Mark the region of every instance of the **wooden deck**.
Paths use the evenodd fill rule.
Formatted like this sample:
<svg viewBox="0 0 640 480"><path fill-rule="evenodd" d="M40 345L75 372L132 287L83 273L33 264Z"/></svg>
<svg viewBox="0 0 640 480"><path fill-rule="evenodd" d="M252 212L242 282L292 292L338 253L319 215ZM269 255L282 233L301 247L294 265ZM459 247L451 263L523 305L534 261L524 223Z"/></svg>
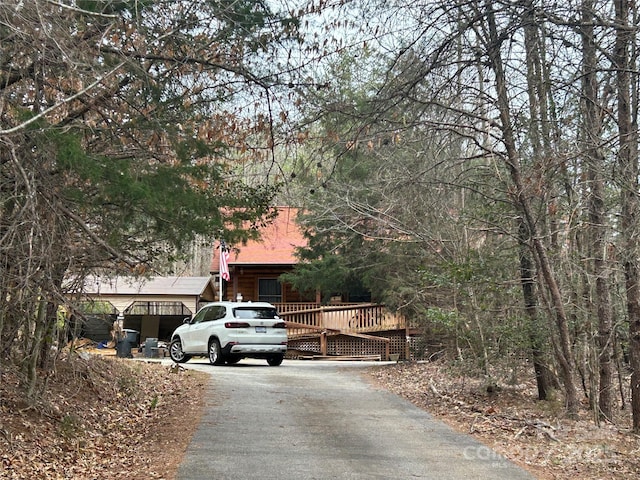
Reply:
<svg viewBox="0 0 640 480"><path fill-rule="evenodd" d="M369 303L322 306L311 303L283 303L276 306L282 319L286 322L290 346L299 351L326 356L332 351L334 355L350 355L377 356L388 361L391 355L400 355L400 358L408 358L408 350L406 342L407 325L403 317L390 312L382 305Z"/></svg>

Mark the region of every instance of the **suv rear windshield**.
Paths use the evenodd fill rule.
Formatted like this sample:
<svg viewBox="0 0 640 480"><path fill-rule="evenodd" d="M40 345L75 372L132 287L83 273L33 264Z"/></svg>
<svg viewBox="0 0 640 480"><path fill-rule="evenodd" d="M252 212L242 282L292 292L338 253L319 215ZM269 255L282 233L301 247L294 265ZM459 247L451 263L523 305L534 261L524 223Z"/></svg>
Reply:
<svg viewBox="0 0 640 480"><path fill-rule="evenodd" d="M275 308L267 308L245 307L238 307L233 309L233 313L235 318L244 319L273 319L277 318L277 312Z"/></svg>

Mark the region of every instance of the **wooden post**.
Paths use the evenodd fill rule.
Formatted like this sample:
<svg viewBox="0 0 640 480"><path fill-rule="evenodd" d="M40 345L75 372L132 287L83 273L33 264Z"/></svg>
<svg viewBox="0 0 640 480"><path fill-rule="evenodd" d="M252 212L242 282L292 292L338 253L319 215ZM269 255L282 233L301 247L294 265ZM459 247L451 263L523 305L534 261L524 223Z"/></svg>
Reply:
<svg viewBox="0 0 640 480"><path fill-rule="evenodd" d="M405 360L409 361L410 359L411 361L410 354L410 332L409 325L405 318L403 317L404 318L405 328L405 339L406 337L405 346Z"/></svg>
<svg viewBox="0 0 640 480"><path fill-rule="evenodd" d="M320 335L320 343L321 355L323 356L327 356L327 350L328 352L327 345L327 333L326 331L322 331Z"/></svg>

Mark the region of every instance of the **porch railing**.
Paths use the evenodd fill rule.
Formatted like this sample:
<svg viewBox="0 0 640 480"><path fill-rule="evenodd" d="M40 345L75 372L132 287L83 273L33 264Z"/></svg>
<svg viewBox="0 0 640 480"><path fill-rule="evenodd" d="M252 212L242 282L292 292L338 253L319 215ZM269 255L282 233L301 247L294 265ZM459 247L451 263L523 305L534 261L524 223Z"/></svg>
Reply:
<svg viewBox="0 0 640 480"><path fill-rule="evenodd" d="M281 317L287 322L289 336L293 337L323 331L339 333L361 333L390 330L403 329L406 325L403 317L390 312L382 305L369 303L365 304L352 304L321 306L315 303L297 303L289 304L275 304Z"/></svg>

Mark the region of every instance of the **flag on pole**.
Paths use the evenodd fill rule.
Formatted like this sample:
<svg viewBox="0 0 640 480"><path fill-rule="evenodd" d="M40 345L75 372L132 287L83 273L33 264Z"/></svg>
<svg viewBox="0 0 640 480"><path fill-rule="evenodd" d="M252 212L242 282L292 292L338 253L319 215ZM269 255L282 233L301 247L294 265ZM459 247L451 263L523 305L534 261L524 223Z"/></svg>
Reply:
<svg viewBox="0 0 640 480"><path fill-rule="evenodd" d="M230 281L230 277L228 265L229 253L228 249L224 241L220 241L220 277L226 281Z"/></svg>

